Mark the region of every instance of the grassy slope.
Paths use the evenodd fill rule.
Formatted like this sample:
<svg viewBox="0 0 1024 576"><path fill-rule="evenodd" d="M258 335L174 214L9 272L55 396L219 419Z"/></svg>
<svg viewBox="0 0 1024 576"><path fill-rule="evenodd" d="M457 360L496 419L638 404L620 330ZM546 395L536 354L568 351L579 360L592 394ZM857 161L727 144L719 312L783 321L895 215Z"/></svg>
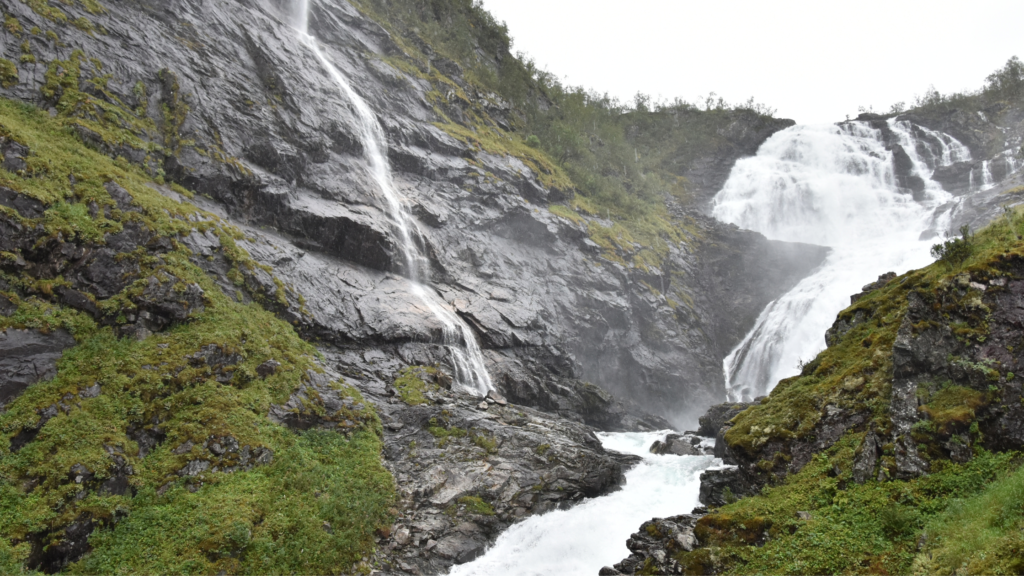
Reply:
<svg viewBox="0 0 1024 576"><path fill-rule="evenodd" d="M63 278L35 278L10 268L1 275L16 291L2 293L19 305L13 318L0 317L0 328L67 329L78 344L64 355L55 379L34 385L0 416L0 572L21 573L35 536L56 544L62 527L80 517L101 523L90 539L94 551L67 571L78 573L347 573L373 548L373 529L386 522L394 491L392 481L380 461L379 422L364 403L362 425L346 434L316 430L298 434L272 423L266 416L271 403L283 403L309 370L316 370L315 349L298 338L291 327L256 304L242 304L228 297L192 262L185 246L173 241L173 250L158 257L141 250L131 254L142 271L139 278L164 274L203 287L206 308L182 324L140 341L117 338L111 326L102 326L83 313L56 304L52 294ZM150 178L139 169L86 148L61 121L31 107L0 100L0 133L30 147L29 170L19 175L0 170L0 184L42 201L48 208L39 221L27 221L3 206L4 215L28 227L43 226L48 237L96 245L131 221L172 240L199 227L219 235L227 255L239 269L255 265L233 242L241 233L206 213L198 223L188 219L197 210L168 200L146 185ZM208 437L231 435L243 446L271 449L273 462L244 471L181 478L175 473L191 459L212 458L201 446ZM135 472L128 478L136 497L107 495L75 484L68 470L79 463L95 474L97 484L111 474L113 453L125 459ZM96 398L72 400L69 409L48 421L35 440L16 453L9 452L9 439L39 421L39 411L98 382L103 392ZM191 365L186 357L208 343L242 356L229 383L218 383L208 367ZM142 459L126 431L130 425L148 426L158 420L167 440ZM115 315L132 310L131 295L141 287L137 282L109 300L96 302L102 311ZM102 185L113 180L129 191L142 212L121 212ZM271 358L283 364L273 376L258 378L255 368ZM89 216L88 203L111 207L110 218ZM175 454L172 450L190 439L196 446L191 453ZM357 399L358 393L339 382L334 385ZM68 186L68 175L74 175L74 190Z"/></svg>
<svg viewBox="0 0 1024 576"><path fill-rule="evenodd" d="M693 574L713 568L736 574L917 573L958 573L1019 574L1024 568L1024 511L1019 498L1024 480L1021 453L989 453L976 447L973 461L958 465L942 458L928 445L929 433L914 435L931 459L932 474L916 480L852 483L852 462L865 433L850 431L830 449L816 455L806 467L759 494L720 508L701 521L696 533L710 547L677 556ZM908 292L931 293L947 290L965 272L978 279L997 274L1009 263L1024 258L1024 218L1013 212L976 235L974 253L959 270L941 262L907 274L863 298L839 315L848 319L863 310L871 317L805 367L802 375L782 381L765 402L737 416L726 438L731 448L756 459L760 447L772 442L801 439L811 434L827 404L868 413L879 430L887 431L892 368L892 345L905 312ZM949 385L925 399L924 408L934 426L954 423L976 437L975 409L988 398L964 398L959 387ZM986 330L984 309L978 308L960 329L963 337L976 338ZM882 466L891 469L894 463L891 444L883 448ZM766 529L771 541L761 547L749 546ZM785 462L761 461L758 465L769 473ZM976 294L967 293L957 307L963 312ZM988 367L990 378L1014 378ZM797 511L811 512L811 520L799 519Z"/></svg>

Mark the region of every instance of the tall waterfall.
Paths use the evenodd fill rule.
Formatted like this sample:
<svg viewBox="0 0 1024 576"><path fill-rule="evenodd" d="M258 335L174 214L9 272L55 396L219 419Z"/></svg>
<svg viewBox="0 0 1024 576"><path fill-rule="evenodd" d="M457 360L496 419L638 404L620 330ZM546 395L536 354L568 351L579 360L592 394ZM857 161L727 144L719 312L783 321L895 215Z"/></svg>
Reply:
<svg viewBox="0 0 1024 576"><path fill-rule="evenodd" d="M374 113L364 99L355 91L342 73L333 65L320 48L316 39L308 33L309 0L299 0L294 20L298 38L317 58L321 65L338 87L340 92L351 104L358 120L358 131L372 179L385 200L404 258L405 272L411 283L411 290L434 317L441 323L443 342L451 356L455 382L470 392L483 395L493 388L480 348L472 331L464 321L445 304L435 292L424 285L428 279L423 271L429 264L413 234L415 225L403 203L403 199L395 188L387 155L387 143L386 136Z"/></svg>
<svg viewBox="0 0 1024 576"><path fill-rule="evenodd" d="M762 233L770 239L826 245L833 250L817 270L763 310L754 327L724 362L730 400L750 399L768 393L780 379L797 374L799 363L811 360L824 346L823 336L839 312L850 304L848 297L886 271L902 272L928 264L935 231L946 229L946 222L936 220L937 208L952 197L930 178L935 167L971 159L968 149L948 135L922 130L928 141L922 141L908 123L889 121L888 126L906 151L916 173L926 184L918 202L897 187L893 153L885 148L881 132L861 123L820 126L798 126L779 132L763 144L756 156L738 161L724 186L714 199L713 214L721 220Z"/></svg>

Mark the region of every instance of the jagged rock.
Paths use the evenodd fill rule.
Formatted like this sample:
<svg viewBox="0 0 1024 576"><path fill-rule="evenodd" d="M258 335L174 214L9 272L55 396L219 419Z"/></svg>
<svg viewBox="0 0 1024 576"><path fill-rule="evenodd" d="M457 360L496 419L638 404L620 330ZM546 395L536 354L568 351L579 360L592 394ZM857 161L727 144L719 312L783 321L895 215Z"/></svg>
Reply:
<svg viewBox="0 0 1024 576"><path fill-rule="evenodd" d="M693 530L702 515L681 515L663 519L658 518L642 523L639 531L631 535L626 543L631 555L615 565L608 574L676 574L682 572L682 568L674 558L677 553L693 551L699 544Z"/></svg>
<svg viewBox="0 0 1024 576"><path fill-rule="evenodd" d="M712 448L703 446L701 438L696 436L688 435L668 434L664 441L659 440L655 441L650 448L651 453L663 455L705 455L713 452Z"/></svg>
<svg viewBox="0 0 1024 576"><path fill-rule="evenodd" d="M852 475L855 482L862 484L875 476L876 463L881 454L881 444L879 438L873 431L869 431L866 435L860 447L854 462Z"/></svg>
<svg viewBox="0 0 1024 576"><path fill-rule="evenodd" d="M75 340L69 333L61 329L46 333L36 330L21 330L10 328L0 332L0 410L18 397L32 384L52 378L56 375L56 365L65 350L75 345Z"/></svg>
<svg viewBox="0 0 1024 576"><path fill-rule="evenodd" d="M262 378L266 378L276 373L281 364L275 360L272 359L265 362L257 367L257 374Z"/></svg>
<svg viewBox="0 0 1024 576"><path fill-rule="evenodd" d="M706 506L713 507L723 506L745 496L756 493L756 489L747 479L739 467L733 467L710 469L702 472L700 478L701 482L700 486L699 501Z"/></svg>
<svg viewBox="0 0 1024 576"><path fill-rule="evenodd" d="M739 403L727 403L711 406L704 415L699 418L699 426L697 433L701 436L713 438L717 437L721 429L727 422L740 413L756 403Z"/></svg>
<svg viewBox="0 0 1024 576"><path fill-rule="evenodd" d="M862 287L861 292L850 297L851 305L856 303L859 300L871 292L879 289L885 286L890 281L896 278L895 272L886 272L888 273L881 274L876 281Z"/></svg>

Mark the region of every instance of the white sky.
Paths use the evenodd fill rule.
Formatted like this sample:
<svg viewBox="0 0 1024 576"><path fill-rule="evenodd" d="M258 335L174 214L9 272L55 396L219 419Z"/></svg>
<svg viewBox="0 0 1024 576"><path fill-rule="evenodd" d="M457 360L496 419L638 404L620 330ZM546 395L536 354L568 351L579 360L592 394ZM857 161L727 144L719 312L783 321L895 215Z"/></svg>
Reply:
<svg viewBox="0 0 1024 576"><path fill-rule="evenodd" d="M918 0L914 1L842 0L727 0L482 0L485 7L500 21L506 21L514 41L513 51L523 51L545 69L570 85L580 85L630 102L638 90L669 101L678 96L691 102L713 91L731 103L754 99L777 109L777 115L804 123L834 122L856 116L860 106L886 112L895 101L911 102L933 84L941 93L980 88L986 76L1015 54L1024 59L1024 0Z"/></svg>

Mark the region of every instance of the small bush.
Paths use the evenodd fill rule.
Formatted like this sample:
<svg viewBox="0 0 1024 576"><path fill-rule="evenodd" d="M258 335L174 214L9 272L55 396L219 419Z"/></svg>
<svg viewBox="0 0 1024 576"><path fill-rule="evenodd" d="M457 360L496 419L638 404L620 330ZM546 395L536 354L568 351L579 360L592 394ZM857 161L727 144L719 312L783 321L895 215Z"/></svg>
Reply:
<svg viewBox="0 0 1024 576"><path fill-rule="evenodd" d="M879 513L878 520L884 534L892 540L897 540L906 538L912 536L916 529L916 515L905 507L901 505L893 505L882 509Z"/></svg>
<svg viewBox="0 0 1024 576"><path fill-rule="evenodd" d="M6 59L0 58L0 85L4 88L9 88L17 84L19 80L19 74L16 65L12 62Z"/></svg>
<svg viewBox="0 0 1024 576"><path fill-rule="evenodd" d="M951 268L960 268L967 259L972 255L974 247L974 235L971 233L968 225L963 225L960 229L960 237L949 239L942 243L933 245L931 252L933 257L948 264Z"/></svg>

